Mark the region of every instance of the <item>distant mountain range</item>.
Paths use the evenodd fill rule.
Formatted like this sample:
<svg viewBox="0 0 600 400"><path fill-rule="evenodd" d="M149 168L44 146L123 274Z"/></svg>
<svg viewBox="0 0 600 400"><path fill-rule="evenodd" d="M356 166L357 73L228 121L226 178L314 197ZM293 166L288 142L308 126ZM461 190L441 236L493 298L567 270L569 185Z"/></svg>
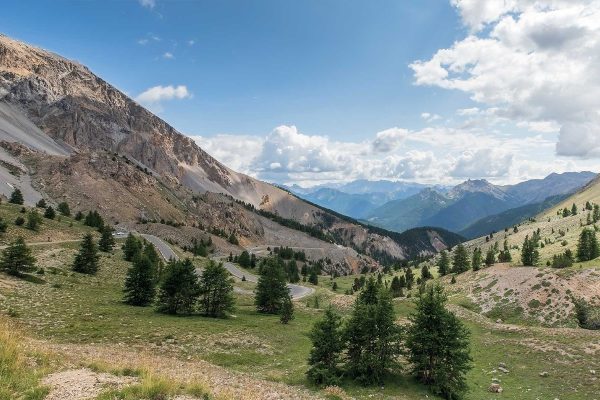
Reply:
<svg viewBox="0 0 600 400"><path fill-rule="evenodd" d="M379 227L400 232L416 227L433 226L459 233L468 238L480 236L495 230L499 230L528 218L559 202L568 195L581 188L597 176L594 172L580 172L554 173L542 179L529 180L513 185L495 185L485 180L468 180L454 187L434 186L403 182L361 180L330 187L321 186L308 189L294 186L286 188L301 197L314 203Z"/></svg>

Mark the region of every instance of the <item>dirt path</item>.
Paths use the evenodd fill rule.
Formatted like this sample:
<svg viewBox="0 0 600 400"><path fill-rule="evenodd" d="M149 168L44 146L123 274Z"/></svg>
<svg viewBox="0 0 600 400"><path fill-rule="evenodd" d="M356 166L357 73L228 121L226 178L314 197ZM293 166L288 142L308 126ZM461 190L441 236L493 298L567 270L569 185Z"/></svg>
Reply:
<svg viewBox="0 0 600 400"><path fill-rule="evenodd" d="M43 379L42 384L50 387L50 392L43 400L82 400L94 398L104 391L110 389L118 389L137 382L137 378L125 377L119 377L105 373L99 373L86 369L73 369L52 374Z"/></svg>

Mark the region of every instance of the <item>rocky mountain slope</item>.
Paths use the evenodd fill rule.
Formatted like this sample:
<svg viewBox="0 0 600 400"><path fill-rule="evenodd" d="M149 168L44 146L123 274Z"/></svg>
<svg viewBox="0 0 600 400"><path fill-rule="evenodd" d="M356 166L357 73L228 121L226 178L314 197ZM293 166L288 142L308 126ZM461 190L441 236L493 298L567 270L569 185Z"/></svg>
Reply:
<svg viewBox="0 0 600 400"><path fill-rule="evenodd" d="M403 259L414 253L414 246L392 238L383 231L376 231L306 202L286 191L229 169L204 151L191 139L183 135L80 64L46 51L0 35L0 136L6 153L28 168L23 174L34 178L30 186L23 178L13 184L33 189L30 202L38 195L46 195L57 201L66 198L75 202L75 209L100 208L117 223L151 220L213 228L240 236L243 243L255 244L265 240L265 217L301 231L304 238L321 231L319 245L332 248L340 244L345 252L339 261L348 269L358 264L357 250L367 256ZM442 231L435 240L420 248L420 252L427 254L438 248L445 235ZM6 184L2 189L5 194L13 188ZM218 193L222 197L212 198L208 193ZM256 210L264 213L257 217Z"/></svg>

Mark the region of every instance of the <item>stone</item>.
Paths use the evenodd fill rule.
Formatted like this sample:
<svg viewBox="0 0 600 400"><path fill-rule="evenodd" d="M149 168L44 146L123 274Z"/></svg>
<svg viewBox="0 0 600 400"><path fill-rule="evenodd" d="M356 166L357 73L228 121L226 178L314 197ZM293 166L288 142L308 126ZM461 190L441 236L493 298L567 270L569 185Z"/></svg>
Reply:
<svg viewBox="0 0 600 400"><path fill-rule="evenodd" d="M502 387L498 384L497 383L493 383L489 386L488 390L489 392L494 393L502 393L503 391Z"/></svg>
<svg viewBox="0 0 600 400"><path fill-rule="evenodd" d="M544 372L540 372L539 375L541 377L548 377L549 375L550 374L546 371L542 371Z"/></svg>
<svg viewBox="0 0 600 400"><path fill-rule="evenodd" d="M496 323L501 324L503 321L500 319L498 319L497 318Z"/></svg>
<svg viewBox="0 0 600 400"><path fill-rule="evenodd" d="M507 368L503 367L498 367L498 370L504 373L505 373L505 374L510 372Z"/></svg>

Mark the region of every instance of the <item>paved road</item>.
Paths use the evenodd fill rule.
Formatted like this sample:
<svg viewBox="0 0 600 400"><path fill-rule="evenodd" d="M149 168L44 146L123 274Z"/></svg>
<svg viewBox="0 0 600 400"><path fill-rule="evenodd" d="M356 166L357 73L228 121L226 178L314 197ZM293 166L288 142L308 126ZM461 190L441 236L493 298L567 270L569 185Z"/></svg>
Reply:
<svg viewBox="0 0 600 400"><path fill-rule="evenodd" d="M177 255L166 242L159 238L153 235L147 234L139 234L153 244L167 262L172 259L177 260L179 259Z"/></svg>

